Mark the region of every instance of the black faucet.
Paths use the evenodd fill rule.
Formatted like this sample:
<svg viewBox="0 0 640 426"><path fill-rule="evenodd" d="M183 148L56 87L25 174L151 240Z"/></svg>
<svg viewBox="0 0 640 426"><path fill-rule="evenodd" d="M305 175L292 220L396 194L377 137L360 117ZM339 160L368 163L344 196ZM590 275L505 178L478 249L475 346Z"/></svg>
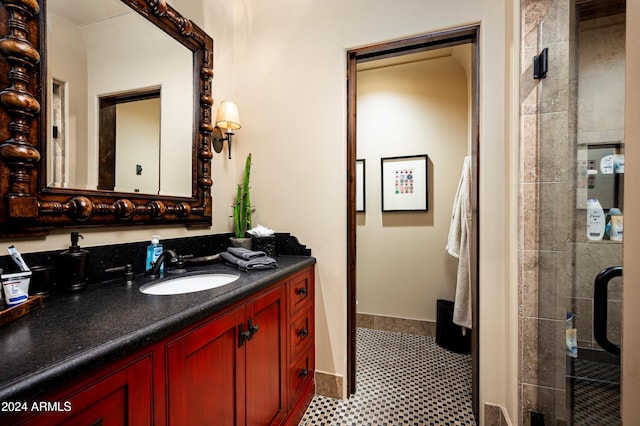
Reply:
<svg viewBox="0 0 640 426"><path fill-rule="evenodd" d="M134 275L133 270L133 265L131 264L127 264L122 266L104 269L106 273L115 272L124 272L124 278L126 285L130 285L133 284L133 279Z"/></svg>
<svg viewBox="0 0 640 426"><path fill-rule="evenodd" d="M151 278L160 278L160 269L162 264L167 264L167 258L169 258L168 263L174 263L178 260L178 256L175 251L169 249L163 251L156 260L153 264L151 269L145 272L145 275Z"/></svg>

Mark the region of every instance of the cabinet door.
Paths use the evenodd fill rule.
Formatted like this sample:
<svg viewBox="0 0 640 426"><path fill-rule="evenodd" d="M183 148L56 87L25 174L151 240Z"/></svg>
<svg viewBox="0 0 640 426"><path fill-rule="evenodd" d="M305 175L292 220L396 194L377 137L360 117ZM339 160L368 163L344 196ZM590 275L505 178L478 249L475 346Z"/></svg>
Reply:
<svg viewBox="0 0 640 426"><path fill-rule="evenodd" d="M60 411L43 413L25 423L31 425L53 424L62 425L101 425L105 426L134 425L152 425L152 363L151 356L140 360L122 369L116 371L73 394L60 398L55 396L50 403L59 404L56 409Z"/></svg>
<svg viewBox="0 0 640 426"><path fill-rule="evenodd" d="M279 424L285 414L285 390L286 328L285 287L281 285L248 305L245 314L248 322L249 318L253 326L258 326L257 331L246 344L246 425L262 425Z"/></svg>
<svg viewBox="0 0 640 426"><path fill-rule="evenodd" d="M243 349L238 347L238 325L244 323L244 308L238 308L184 335L167 345L167 358L168 366L167 373L168 417L170 425L241 425L245 424L244 413L244 368L245 362Z"/></svg>

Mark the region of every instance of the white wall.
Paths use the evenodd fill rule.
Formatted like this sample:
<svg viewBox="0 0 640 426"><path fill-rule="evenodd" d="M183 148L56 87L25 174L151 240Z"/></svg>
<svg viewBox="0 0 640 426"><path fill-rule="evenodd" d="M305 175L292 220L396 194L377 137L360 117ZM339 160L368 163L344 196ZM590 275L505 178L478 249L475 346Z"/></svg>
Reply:
<svg viewBox="0 0 640 426"><path fill-rule="evenodd" d="M480 175L480 325L481 400L506 405L512 418L516 418L516 372L511 309L517 278L508 262L516 248L511 223L517 219L506 214L513 207L513 186L509 185L510 163L515 166L510 148L516 144L513 116L509 115L517 85L511 74L517 57L514 48L514 7L510 1L495 0L417 1L339 1L247 0L238 2L234 47L235 91L244 124L239 133L238 151L253 153L253 200L257 208L256 221L279 230L291 231L310 247L317 258L316 330L318 370L345 376L346 369L346 51L351 48L472 23L481 22L480 105L481 170Z"/></svg>
<svg viewBox="0 0 640 426"><path fill-rule="evenodd" d="M366 212L357 214L357 286L358 312L370 314L430 321L436 321L436 299L454 300L457 260L445 251L453 203L468 142L468 118L467 79L465 71L458 61L451 56L360 71L357 76L357 157L366 159ZM381 212L381 157L428 154L429 212Z"/></svg>
<svg viewBox="0 0 640 426"><path fill-rule="evenodd" d="M67 130L67 165L69 182L77 183L79 187L86 187L88 170L86 161L87 151L87 116L88 112L87 99L87 63L84 42L78 27L66 19L53 13L48 13L49 20L47 30L48 41L47 46L49 50L47 58L48 63L47 90L50 90L51 80L55 79L67 84L67 100L68 110L66 132ZM50 106L51 98L50 92L47 98ZM52 152L48 157L53 158ZM50 107L46 111L52 111ZM49 182L54 181L50 177Z"/></svg>
<svg viewBox="0 0 640 426"><path fill-rule="evenodd" d="M160 119L161 102L159 98L148 99L116 104L116 147L115 152L116 156L115 191L132 192L136 191L146 194L157 194L159 190L160 164L160 130L161 126ZM138 175L137 168L139 164L142 168L142 172ZM168 177L170 173L165 173L163 177Z"/></svg>

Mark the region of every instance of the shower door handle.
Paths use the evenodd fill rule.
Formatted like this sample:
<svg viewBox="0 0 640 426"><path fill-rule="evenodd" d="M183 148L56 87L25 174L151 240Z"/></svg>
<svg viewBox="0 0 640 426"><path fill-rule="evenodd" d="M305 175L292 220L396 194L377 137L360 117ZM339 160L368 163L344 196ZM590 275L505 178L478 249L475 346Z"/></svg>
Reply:
<svg viewBox="0 0 640 426"><path fill-rule="evenodd" d="M610 341L607 336L608 304L608 285L611 280L616 277L622 276L622 266L616 266L603 269L595 278L594 287L594 304L593 327L594 336L596 341L604 350L620 356L620 347Z"/></svg>

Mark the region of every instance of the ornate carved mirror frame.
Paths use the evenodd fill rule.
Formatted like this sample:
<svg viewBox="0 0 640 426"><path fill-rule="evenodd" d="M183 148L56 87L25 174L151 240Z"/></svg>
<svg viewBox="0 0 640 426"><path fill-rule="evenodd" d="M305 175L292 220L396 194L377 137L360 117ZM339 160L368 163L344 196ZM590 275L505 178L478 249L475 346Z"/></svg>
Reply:
<svg viewBox="0 0 640 426"><path fill-rule="evenodd" d="M47 187L44 157L46 153L46 115L39 110L46 91L45 71L42 59L46 54L44 0L0 0L0 55L0 152L0 237L46 235L51 228L60 227L167 224L210 225L212 212L211 197L211 135L214 126L211 118L213 63L213 41L208 35L189 20L183 17L163 0L121 0L193 52L194 104L194 118L192 148L192 197L177 197L92 190L63 189Z"/></svg>

